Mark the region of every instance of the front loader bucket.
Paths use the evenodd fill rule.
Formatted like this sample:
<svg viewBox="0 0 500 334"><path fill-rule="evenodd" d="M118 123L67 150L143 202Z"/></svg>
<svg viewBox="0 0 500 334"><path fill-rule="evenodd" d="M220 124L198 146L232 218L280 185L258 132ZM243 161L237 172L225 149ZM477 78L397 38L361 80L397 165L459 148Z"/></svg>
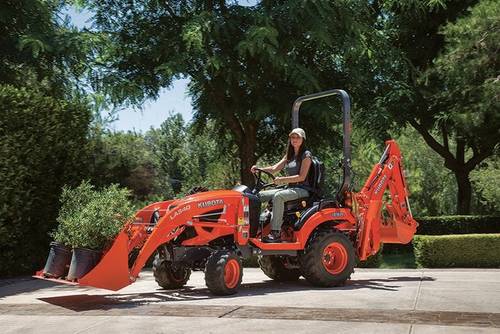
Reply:
<svg viewBox="0 0 500 334"><path fill-rule="evenodd" d="M123 230L116 238L112 246L104 255L98 264L91 271L77 281L81 285L89 286L116 291L134 282L130 277L128 265L128 237L126 231Z"/></svg>
<svg viewBox="0 0 500 334"><path fill-rule="evenodd" d="M84 276L76 281L77 282L61 278L50 278L45 276L42 270L37 271L33 277L50 281L72 285L84 285L116 291L132 283L134 280L130 278L128 264L128 245L129 239L126 231L124 229L117 237L113 243L112 247L107 251L96 266Z"/></svg>
<svg viewBox="0 0 500 334"><path fill-rule="evenodd" d="M33 277L66 284L90 286L100 288L116 291L121 289L134 282L145 263L158 246L167 242L183 231L173 222L171 217L167 214L168 206L174 201L170 200L151 204L136 212L134 220L127 223L114 240L111 247L106 251L97 265L89 272L75 282L64 278L66 277L54 278L46 277L43 270L37 271ZM141 249L131 268L129 268L129 257L132 253L132 251ZM156 232L157 225L162 225L162 231ZM159 224L163 220L167 224ZM149 246L144 250L144 244Z"/></svg>

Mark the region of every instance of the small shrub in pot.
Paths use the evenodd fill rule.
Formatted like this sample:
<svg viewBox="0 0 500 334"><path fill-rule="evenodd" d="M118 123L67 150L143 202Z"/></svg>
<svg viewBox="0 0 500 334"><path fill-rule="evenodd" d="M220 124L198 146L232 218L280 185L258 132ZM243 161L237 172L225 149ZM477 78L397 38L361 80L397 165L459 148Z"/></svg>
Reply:
<svg viewBox="0 0 500 334"><path fill-rule="evenodd" d="M100 259L102 252L115 238L126 222L134 216L134 210L129 198L130 192L126 189L120 188L116 185L111 185L100 190L97 190L85 180L79 187L73 189L65 188L61 197L62 207L58 219L59 225L54 234L55 240L64 243L73 247L73 255L67 279L73 280L82 277L96 265Z"/></svg>

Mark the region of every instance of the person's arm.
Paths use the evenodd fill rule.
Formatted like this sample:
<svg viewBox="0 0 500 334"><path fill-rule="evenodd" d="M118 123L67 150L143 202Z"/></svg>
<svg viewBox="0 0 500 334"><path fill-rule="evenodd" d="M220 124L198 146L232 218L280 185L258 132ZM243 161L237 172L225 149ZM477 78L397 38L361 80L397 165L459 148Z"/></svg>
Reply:
<svg viewBox="0 0 500 334"><path fill-rule="evenodd" d="M273 174L274 174L282 170L284 167L286 163L286 157L283 157L279 162L274 165L265 167L257 167L256 165L252 166L251 171L253 173L257 172L256 171L256 169L260 169L270 173Z"/></svg>
<svg viewBox="0 0 500 334"><path fill-rule="evenodd" d="M303 182L306 178L307 176L312 162L310 157L306 156L302 161L300 171L298 175L287 176L283 177L279 177L275 178L274 183L278 185L283 184L294 183Z"/></svg>

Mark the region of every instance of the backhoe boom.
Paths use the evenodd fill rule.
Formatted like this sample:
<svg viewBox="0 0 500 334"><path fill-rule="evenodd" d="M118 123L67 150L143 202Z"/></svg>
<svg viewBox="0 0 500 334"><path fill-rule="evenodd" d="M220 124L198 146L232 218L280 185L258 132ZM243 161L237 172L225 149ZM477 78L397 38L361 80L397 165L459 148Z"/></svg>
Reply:
<svg viewBox="0 0 500 334"><path fill-rule="evenodd" d="M355 195L358 207L358 236L357 249L360 260L365 260L368 256L373 255L379 250L381 242L388 243L408 243L416 232L417 222L413 219L408 200L408 192L403 172L402 157L398 144L393 140L388 140L383 154L379 162L374 166L370 175L360 192ZM384 194L388 188L389 201L384 203ZM385 205L385 213L383 211Z"/></svg>

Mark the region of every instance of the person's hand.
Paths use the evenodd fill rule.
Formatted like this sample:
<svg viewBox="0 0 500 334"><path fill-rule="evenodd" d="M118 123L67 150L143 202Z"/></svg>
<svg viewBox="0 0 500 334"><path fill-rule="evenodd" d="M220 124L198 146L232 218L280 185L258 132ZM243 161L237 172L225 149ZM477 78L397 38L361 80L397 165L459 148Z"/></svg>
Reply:
<svg viewBox="0 0 500 334"><path fill-rule="evenodd" d="M280 185L285 183L285 181L284 183L281 177L276 177L273 181L275 185Z"/></svg>
<svg viewBox="0 0 500 334"><path fill-rule="evenodd" d="M255 174L258 168L256 165L253 165L250 170L252 174L253 172Z"/></svg>

